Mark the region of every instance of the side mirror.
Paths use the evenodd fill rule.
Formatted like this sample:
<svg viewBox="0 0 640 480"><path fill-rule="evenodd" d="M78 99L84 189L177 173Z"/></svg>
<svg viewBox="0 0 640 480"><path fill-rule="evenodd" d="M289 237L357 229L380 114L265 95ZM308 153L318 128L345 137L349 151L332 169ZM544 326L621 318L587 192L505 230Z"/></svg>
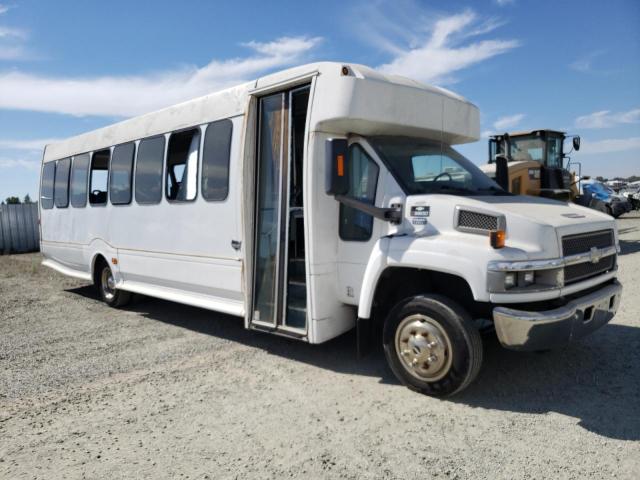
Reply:
<svg viewBox="0 0 640 480"><path fill-rule="evenodd" d="M496 183L502 187L505 191L509 191L509 182L508 163L507 156L503 154L500 154L495 156L496 168Z"/></svg>
<svg viewBox="0 0 640 480"><path fill-rule="evenodd" d="M348 143L346 139L340 138L326 139L325 150L325 185L326 193L330 195L344 195L349 191L348 174L349 163L348 160Z"/></svg>
<svg viewBox="0 0 640 480"><path fill-rule="evenodd" d="M572 141L573 147L575 151L579 151L580 147L580 140L581 142L580 136L575 136Z"/></svg>

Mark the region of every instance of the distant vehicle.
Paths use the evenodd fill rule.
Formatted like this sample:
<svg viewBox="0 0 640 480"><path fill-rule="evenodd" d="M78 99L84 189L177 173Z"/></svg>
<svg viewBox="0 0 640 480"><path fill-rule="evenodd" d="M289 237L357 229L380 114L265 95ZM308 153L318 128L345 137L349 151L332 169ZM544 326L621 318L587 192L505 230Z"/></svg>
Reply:
<svg viewBox="0 0 640 480"><path fill-rule="evenodd" d="M581 205L601 211L617 218L621 215L632 210L632 205L625 196L615 193L613 189L601 182L589 179L585 179L580 182L581 191L581 195L577 197L576 202Z"/></svg>
<svg viewBox="0 0 640 480"><path fill-rule="evenodd" d="M482 171L495 180L511 193L538 196L566 201L573 200L579 193L574 176L569 170L569 164L564 162L568 157L568 152L563 151L566 138L572 138L573 150L580 150L580 136L569 136L564 132L546 129L522 132L501 134L490 137L489 142L489 156L488 163L480 167Z"/></svg>
<svg viewBox="0 0 640 480"><path fill-rule="evenodd" d="M560 346L593 332L615 316L623 289L616 279L618 243L616 221L606 215L571 204L507 193L451 146L479 140L479 108L457 94L398 76L386 75L361 65L324 62L297 67L46 146L43 156L40 197L41 244L45 266L95 284L105 304L122 307L135 292L242 317L245 327L314 344L325 342L355 327L358 349L363 351L380 341L392 372L409 388L435 396L451 395L469 386L481 367L483 351L480 328L493 326L503 346L518 350L538 350Z"/></svg>
<svg viewBox="0 0 640 480"><path fill-rule="evenodd" d="M619 193L627 199L631 204L632 209L636 210L640 210L640 182L634 182L629 184L623 189Z"/></svg>

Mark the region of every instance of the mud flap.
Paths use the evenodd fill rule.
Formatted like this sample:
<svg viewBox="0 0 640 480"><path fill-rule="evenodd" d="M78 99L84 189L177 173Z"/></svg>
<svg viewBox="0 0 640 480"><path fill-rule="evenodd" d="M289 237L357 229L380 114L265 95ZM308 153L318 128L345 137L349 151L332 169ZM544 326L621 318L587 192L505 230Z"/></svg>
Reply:
<svg viewBox="0 0 640 480"><path fill-rule="evenodd" d="M371 346L372 340L371 336L372 334L372 320L358 317L356 322L357 352L358 358L362 358L369 354L371 350Z"/></svg>

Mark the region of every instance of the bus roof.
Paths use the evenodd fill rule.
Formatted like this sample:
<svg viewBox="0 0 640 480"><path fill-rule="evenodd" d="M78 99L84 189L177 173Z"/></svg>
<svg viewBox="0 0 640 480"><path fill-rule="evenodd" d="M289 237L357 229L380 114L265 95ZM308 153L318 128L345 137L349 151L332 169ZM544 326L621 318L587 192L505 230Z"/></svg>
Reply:
<svg viewBox="0 0 640 480"><path fill-rule="evenodd" d="M262 94L289 87L297 82L308 83L314 76L318 79L310 123L311 131L324 131L337 134L356 133L364 135L381 134L416 136L429 136L453 144L474 141L479 138L479 113L477 107L462 97L445 89L428 85L400 76L385 74L363 65L332 62L323 62L299 66L267 75L246 83L126 120L46 146L42 161L59 159L189 127L245 114L249 95Z"/></svg>

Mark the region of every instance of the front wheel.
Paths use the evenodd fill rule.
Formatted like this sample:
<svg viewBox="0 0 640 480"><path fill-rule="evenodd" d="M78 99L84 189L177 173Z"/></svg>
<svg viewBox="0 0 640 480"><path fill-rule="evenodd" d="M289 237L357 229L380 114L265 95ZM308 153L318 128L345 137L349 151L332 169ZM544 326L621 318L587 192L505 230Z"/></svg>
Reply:
<svg viewBox="0 0 640 480"><path fill-rule="evenodd" d="M123 290L116 289L113 274L109 266L104 262L100 267L97 277L97 285L101 298L107 305L118 308L127 304L131 298L131 293Z"/></svg>
<svg viewBox="0 0 640 480"><path fill-rule="evenodd" d="M462 307L445 297L437 295L418 295L404 300L391 310L384 324L383 341L386 358L391 370L402 383L412 389L425 394L435 396L445 396L452 395L466 388L478 374L482 361L482 342L477 328L472 324L470 316Z"/></svg>

